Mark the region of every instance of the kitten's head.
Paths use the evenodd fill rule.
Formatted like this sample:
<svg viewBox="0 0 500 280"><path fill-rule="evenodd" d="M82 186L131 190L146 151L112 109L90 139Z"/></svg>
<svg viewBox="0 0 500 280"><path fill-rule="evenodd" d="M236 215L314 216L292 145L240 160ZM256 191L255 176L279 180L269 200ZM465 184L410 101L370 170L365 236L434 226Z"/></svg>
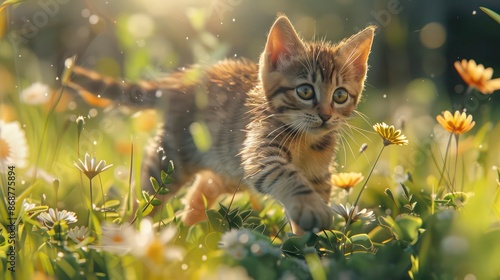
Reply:
<svg viewBox="0 0 500 280"><path fill-rule="evenodd" d="M350 116L359 102L364 85L367 69L367 61L372 43L375 27L369 27L336 45L326 42L305 42L300 39L290 21L284 16L280 16L272 26L268 37L265 49L260 58L259 78L271 109L277 119L293 128L315 134L322 134L330 132Z"/></svg>

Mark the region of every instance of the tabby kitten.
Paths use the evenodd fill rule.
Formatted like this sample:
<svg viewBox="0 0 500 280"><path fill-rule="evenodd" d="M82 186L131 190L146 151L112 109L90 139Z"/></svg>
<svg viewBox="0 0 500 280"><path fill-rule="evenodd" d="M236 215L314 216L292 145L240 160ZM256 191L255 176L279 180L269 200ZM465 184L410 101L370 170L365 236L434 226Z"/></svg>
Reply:
<svg viewBox="0 0 500 280"><path fill-rule="evenodd" d="M176 167L174 175L175 183L170 186L173 194L186 183L193 183L187 199L186 213L182 220L189 225L205 219L203 195L211 205L221 193L233 193L238 186L247 186L261 193L270 194L284 205L286 212L291 219L294 231L327 229L332 221L332 209L328 206L331 190L330 176L335 170L335 155L340 128L352 114L360 99L367 70L367 61L374 34L374 28L370 27L335 45L328 42L303 42L286 16L279 16L272 27L258 65L248 60L224 60L212 66L195 66L186 70L177 72L155 81L144 81L134 84L115 81L79 67L74 67L74 75L70 86L84 94L90 93L115 100L121 104L137 107L152 107L156 105L166 109L164 121L148 147L142 168L142 187L149 186L150 175L159 179L161 170L166 170L168 162L165 158L174 162ZM205 151L198 150L190 130L193 125L207 125L213 145ZM196 103L197 95L206 95L207 104Z"/></svg>

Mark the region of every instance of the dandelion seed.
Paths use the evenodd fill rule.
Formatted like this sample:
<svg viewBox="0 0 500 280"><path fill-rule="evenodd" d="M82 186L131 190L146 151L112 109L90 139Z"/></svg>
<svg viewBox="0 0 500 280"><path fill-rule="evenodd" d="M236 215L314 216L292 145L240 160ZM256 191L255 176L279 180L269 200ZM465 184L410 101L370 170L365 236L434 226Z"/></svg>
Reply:
<svg viewBox="0 0 500 280"><path fill-rule="evenodd" d="M53 228L55 224L59 222L64 221L68 224L71 224L77 222L77 217L75 213L70 211L64 210L60 211L57 209L50 208L47 212L43 212L38 215L38 219L40 223L44 226L48 228Z"/></svg>
<svg viewBox="0 0 500 280"><path fill-rule="evenodd" d="M454 135L459 135L467 132L473 128L475 124L473 120L472 115L468 115L464 112L460 113L457 109L453 116L450 111L443 111L442 115L438 115L436 118L438 122L443 128L449 132L456 134Z"/></svg>
<svg viewBox="0 0 500 280"><path fill-rule="evenodd" d="M95 157L91 158L89 154L87 152L85 155L85 160L78 159L78 162L74 162L74 166L76 167L87 176L90 180L96 176L97 175L113 166L112 164L108 165L106 165L106 161L103 160L97 161Z"/></svg>
<svg viewBox="0 0 500 280"><path fill-rule="evenodd" d="M348 172L350 173L343 173L333 174L331 177L331 184L335 186L343 189L348 190L353 187L364 179L364 176L360 173L352 172Z"/></svg>
<svg viewBox="0 0 500 280"><path fill-rule="evenodd" d="M4 167L16 164L15 165L16 167L23 168L27 166L28 147L26 137L24 132L21 128L19 122L13 122L7 123L1 120L0 121L0 166ZM1 168L0 173L4 173L7 168Z"/></svg>
<svg viewBox="0 0 500 280"><path fill-rule="evenodd" d="M373 127L376 132L383 138L384 144L386 146L393 144L396 145L407 145L408 141L405 135L403 134L402 134L401 130L395 130L394 126L390 126L384 123L378 123L373 126Z"/></svg>
<svg viewBox="0 0 500 280"><path fill-rule="evenodd" d="M500 90L500 78L492 79L493 71L492 67L485 68L482 64L478 64L473 60L466 61L468 60L463 59L463 60L454 62L454 66L456 70L468 86L478 89L481 93L486 94L490 94L497 90Z"/></svg>

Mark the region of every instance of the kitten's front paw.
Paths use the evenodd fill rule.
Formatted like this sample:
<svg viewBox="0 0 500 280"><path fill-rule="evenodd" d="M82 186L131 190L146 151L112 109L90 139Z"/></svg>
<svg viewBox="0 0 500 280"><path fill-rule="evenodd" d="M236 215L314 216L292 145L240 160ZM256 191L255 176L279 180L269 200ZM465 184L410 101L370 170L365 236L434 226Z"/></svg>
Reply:
<svg viewBox="0 0 500 280"><path fill-rule="evenodd" d="M298 195L291 198L292 201L286 206L288 213L293 221L302 229L306 231L329 229L333 219L333 210L321 199L319 195L315 193L310 194L302 195Z"/></svg>

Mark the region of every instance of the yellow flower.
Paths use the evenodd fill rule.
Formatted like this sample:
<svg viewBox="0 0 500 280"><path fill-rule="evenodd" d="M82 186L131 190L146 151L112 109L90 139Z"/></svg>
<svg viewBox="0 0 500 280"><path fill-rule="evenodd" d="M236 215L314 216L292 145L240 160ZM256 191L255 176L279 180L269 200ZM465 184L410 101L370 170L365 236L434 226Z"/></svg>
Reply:
<svg viewBox="0 0 500 280"><path fill-rule="evenodd" d="M439 124L445 129L449 132L459 135L467 132L474 127L475 123L472 119L472 115L468 115L464 112L460 113L457 109L453 116L450 111L443 111L442 115L438 115L436 118Z"/></svg>
<svg viewBox="0 0 500 280"><path fill-rule="evenodd" d="M471 87L477 88L481 93L486 94L491 94L496 90L500 90L500 78L492 79L493 71L492 67L485 68L482 64L478 64L473 60L466 61L468 60L463 59L462 61L456 61L454 64L455 68L464 81Z"/></svg>
<svg viewBox="0 0 500 280"><path fill-rule="evenodd" d="M352 172L348 172L350 173L345 173L333 174L331 178L331 184L335 186L347 190L353 187L364 179L364 175L363 177L361 173Z"/></svg>
<svg viewBox="0 0 500 280"><path fill-rule="evenodd" d="M407 140L405 135L402 134L401 130L395 130L394 126L390 126L384 123L378 123L373 126L373 127L376 132L383 138L384 144L386 146L393 144L398 145L406 145L408 144L408 140Z"/></svg>

